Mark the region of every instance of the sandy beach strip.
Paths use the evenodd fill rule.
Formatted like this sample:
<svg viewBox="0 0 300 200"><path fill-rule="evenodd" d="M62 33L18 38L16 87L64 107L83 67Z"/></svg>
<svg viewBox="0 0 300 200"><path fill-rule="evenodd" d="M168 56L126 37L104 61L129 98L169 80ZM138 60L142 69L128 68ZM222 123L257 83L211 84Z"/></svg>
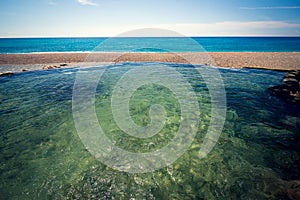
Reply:
<svg viewBox="0 0 300 200"><path fill-rule="evenodd" d="M14 69L20 69L15 71L20 71L25 68L28 70L35 69L42 69L43 65L66 64L69 66L80 65L85 63L102 63L135 62L163 62L180 63L203 64L224 68L257 68L277 70L293 70L300 69L300 52L211 52L209 53L53 53L19 54L0 54L0 61L1 71L9 71L10 67L14 66Z"/></svg>

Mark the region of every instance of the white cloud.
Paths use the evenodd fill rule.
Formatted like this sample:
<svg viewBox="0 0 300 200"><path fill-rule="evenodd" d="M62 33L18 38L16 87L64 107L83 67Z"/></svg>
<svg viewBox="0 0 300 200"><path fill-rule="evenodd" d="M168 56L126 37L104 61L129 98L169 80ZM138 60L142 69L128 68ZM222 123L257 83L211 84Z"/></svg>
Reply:
<svg viewBox="0 0 300 200"><path fill-rule="evenodd" d="M281 21L252 21L248 22L232 21L224 21L226 22L208 23L189 23L171 24L167 24L127 25L122 26L118 25L102 26L87 26L81 29L74 28L73 30L68 29L68 35L83 36L116 36L125 32L135 30L135 29L152 28L168 29L182 34L188 36L266 36L287 35L299 36L300 24L294 24ZM149 29L148 31L135 32L136 35L127 35L130 36L154 36ZM171 35L163 35L164 33L162 31L161 35L154 35L157 36L173 36Z"/></svg>
<svg viewBox="0 0 300 200"><path fill-rule="evenodd" d="M52 0L50 0L48 3L48 5L55 6L53 5L57 5L57 3Z"/></svg>
<svg viewBox="0 0 300 200"><path fill-rule="evenodd" d="M38 32L37 31L33 33L29 32L25 35L19 35L19 29L16 29L15 34L10 34L10 36L17 37L32 36L56 37L60 36L65 37L79 36L86 37L92 36L99 37L101 36L106 37L113 37L123 33L137 29L147 28L157 28L171 30L186 36L300 36L300 24L284 22L285 21L250 21L246 22L236 21L223 21L225 22L207 23L191 23L169 24L147 24L125 25L121 26L116 24L107 26L88 25L80 27L71 27L64 29L59 29L59 32L51 27L47 29L43 29ZM160 34L162 35L153 35L150 29L135 32L136 35L127 35L130 36L173 36L171 35L165 35L164 30ZM46 31L47 35L43 35ZM0 35L0 37L5 35Z"/></svg>
<svg viewBox="0 0 300 200"><path fill-rule="evenodd" d="M82 5L98 6L98 4L93 2L90 0L77 0L78 3Z"/></svg>
<svg viewBox="0 0 300 200"><path fill-rule="evenodd" d="M118 34L124 32L136 29L145 28L156 28L172 30L181 34L189 36L244 36L267 35L300 35L296 32L300 30L300 24L296 24L279 21L252 21L248 22L232 21L224 21L226 22L208 23L192 23L170 24L158 24L140 25L124 26L102 27L97 30L99 35L109 36L113 36ZM152 36L150 32L149 35L143 31L140 35L133 35L135 36ZM295 29L294 31L289 29Z"/></svg>
<svg viewBox="0 0 300 200"><path fill-rule="evenodd" d="M259 10L274 9L300 9L300 6L271 6L267 7L240 7L240 9L247 10Z"/></svg>
<svg viewBox="0 0 300 200"><path fill-rule="evenodd" d="M243 22L230 21L226 22L216 23L216 25L219 25L230 28L231 27L248 28L295 28L300 27L300 24L286 23L288 22L278 21L261 21Z"/></svg>

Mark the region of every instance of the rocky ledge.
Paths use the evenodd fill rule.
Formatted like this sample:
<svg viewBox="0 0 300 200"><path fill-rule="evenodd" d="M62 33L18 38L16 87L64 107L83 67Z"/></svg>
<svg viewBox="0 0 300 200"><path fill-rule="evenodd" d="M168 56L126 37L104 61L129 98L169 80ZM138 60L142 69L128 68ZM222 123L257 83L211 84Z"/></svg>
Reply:
<svg viewBox="0 0 300 200"><path fill-rule="evenodd" d="M68 66L68 64L64 63L57 65L45 65L41 67L42 70L56 69L60 69L59 68ZM22 72L31 71L27 69L23 69L20 71L12 71L0 72L0 77L3 76L7 76L20 72ZM34 70L39 70L40 68L37 69Z"/></svg>
<svg viewBox="0 0 300 200"><path fill-rule="evenodd" d="M6 72L0 72L0 76L8 76L14 74L13 72L8 71Z"/></svg>
<svg viewBox="0 0 300 200"><path fill-rule="evenodd" d="M283 80L283 84L268 88L268 89L271 93L273 95L279 98L289 102L300 104L300 70L296 70L294 71L290 71L286 73Z"/></svg>
<svg viewBox="0 0 300 200"><path fill-rule="evenodd" d="M46 65L41 68L45 70L51 69L54 69L61 68L62 65L59 66L55 65ZM65 65L64 64L64 66L65 66Z"/></svg>

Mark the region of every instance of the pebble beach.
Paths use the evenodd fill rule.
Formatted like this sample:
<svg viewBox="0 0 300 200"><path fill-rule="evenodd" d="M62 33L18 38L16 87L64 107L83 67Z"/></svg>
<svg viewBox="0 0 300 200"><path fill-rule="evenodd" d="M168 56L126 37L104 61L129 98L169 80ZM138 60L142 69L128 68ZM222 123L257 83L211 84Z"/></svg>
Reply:
<svg viewBox="0 0 300 200"><path fill-rule="evenodd" d="M81 65L91 63L108 63L131 62L159 62L180 63L203 64L221 68L253 68L288 71L300 69L300 52L222 52L196 53L191 53L41 53L19 54L0 54L0 73L11 71L16 72L21 71L43 69L47 69L52 68L49 66L56 66L57 68L64 67L80 66Z"/></svg>

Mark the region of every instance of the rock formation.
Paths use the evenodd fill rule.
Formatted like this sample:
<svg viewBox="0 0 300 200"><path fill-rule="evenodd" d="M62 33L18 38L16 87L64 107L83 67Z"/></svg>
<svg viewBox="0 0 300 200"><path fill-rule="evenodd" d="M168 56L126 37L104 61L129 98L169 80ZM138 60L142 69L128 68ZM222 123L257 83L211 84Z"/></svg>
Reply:
<svg viewBox="0 0 300 200"><path fill-rule="evenodd" d="M287 72L283 80L283 84L269 88L268 89L271 93L273 95L279 98L289 102L300 104L300 70L294 70L296 71L291 71Z"/></svg>
<svg viewBox="0 0 300 200"><path fill-rule="evenodd" d="M52 65L45 65L47 66L43 66L42 69L46 70L50 69L54 69L61 68L60 66Z"/></svg>
<svg viewBox="0 0 300 200"><path fill-rule="evenodd" d="M8 76L14 74L13 72L8 71L6 72L0 72L0 76Z"/></svg>

